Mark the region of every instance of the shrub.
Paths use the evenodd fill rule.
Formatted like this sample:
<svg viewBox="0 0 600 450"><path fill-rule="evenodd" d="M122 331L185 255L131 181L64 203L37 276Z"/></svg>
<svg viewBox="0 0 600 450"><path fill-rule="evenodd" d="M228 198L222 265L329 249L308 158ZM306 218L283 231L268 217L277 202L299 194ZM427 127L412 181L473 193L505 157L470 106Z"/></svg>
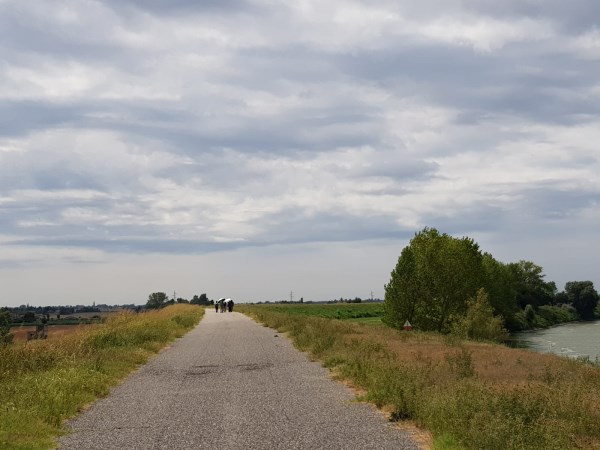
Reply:
<svg viewBox="0 0 600 450"><path fill-rule="evenodd" d="M453 354L446 354L445 358L452 372L456 374L459 379L465 378L469 378L475 375L475 370L473 365L472 356L472 352L463 347L461 347L459 351L458 351Z"/></svg>
<svg viewBox="0 0 600 450"><path fill-rule="evenodd" d="M535 325L538 327L546 327L558 324L577 320L577 312L572 306L568 305L557 306L547 305L543 305L538 308L535 318Z"/></svg>
<svg viewBox="0 0 600 450"><path fill-rule="evenodd" d="M452 332L460 337L469 339L482 340L503 341L509 336L503 325L503 319L499 316L494 316L492 307L489 301L489 297L484 289L480 289L474 298L470 298L467 302L467 310L465 315L454 321L452 327Z"/></svg>
<svg viewBox="0 0 600 450"><path fill-rule="evenodd" d="M525 320L531 325L534 321L536 317L536 313L534 308L531 304L527 304L524 309Z"/></svg>

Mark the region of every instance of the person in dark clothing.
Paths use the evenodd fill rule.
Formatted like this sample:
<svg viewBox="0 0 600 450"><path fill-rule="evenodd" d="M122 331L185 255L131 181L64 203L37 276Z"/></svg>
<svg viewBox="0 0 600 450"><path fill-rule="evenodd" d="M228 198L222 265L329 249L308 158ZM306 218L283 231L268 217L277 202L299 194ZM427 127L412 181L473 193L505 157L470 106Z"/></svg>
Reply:
<svg viewBox="0 0 600 450"><path fill-rule="evenodd" d="M231 299L229 299L228 306L228 311L231 312L233 311L234 301Z"/></svg>

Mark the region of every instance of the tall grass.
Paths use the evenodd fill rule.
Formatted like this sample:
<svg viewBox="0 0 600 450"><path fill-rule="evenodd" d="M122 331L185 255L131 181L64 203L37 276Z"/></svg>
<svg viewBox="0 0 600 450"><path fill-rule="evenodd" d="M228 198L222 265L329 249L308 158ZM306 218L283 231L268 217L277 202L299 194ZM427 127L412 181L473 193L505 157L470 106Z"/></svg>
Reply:
<svg viewBox="0 0 600 450"><path fill-rule="evenodd" d="M493 344L462 341L456 338L415 332L401 332L382 326L369 325L270 311L268 307L246 306L238 309L255 317L266 325L287 333L300 349L307 351L341 378L349 381L363 392L362 398L389 412L391 420L407 420L432 433L435 449L545 449L600 448L600 367L569 360L552 355L543 355Z"/></svg>
<svg viewBox="0 0 600 450"><path fill-rule="evenodd" d="M108 318L104 324L81 326L74 333L55 339L18 343L8 346L0 346L0 449L37 449L54 448L57 436L64 432L64 421L98 397L107 394L110 388L132 370L175 338L181 336L201 319L205 309L190 305L174 305L161 310L143 313L124 313Z"/></svg>

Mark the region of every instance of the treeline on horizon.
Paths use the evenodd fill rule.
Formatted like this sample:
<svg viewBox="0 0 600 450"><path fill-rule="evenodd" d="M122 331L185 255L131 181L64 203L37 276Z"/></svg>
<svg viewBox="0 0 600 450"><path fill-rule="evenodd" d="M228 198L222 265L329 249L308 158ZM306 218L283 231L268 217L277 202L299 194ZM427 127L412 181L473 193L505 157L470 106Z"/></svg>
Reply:
<svg viewBox="0 0 600 450"><path fill-rule="evenodd" d="M214 300L209 300L207 294L203 293L199 295L194 295L190 301L184 298L174 298L169 299L168 295L164 292L154 292L149 295L145 308L148 309L157 309L174 304L190 304L204 306L214 304Z"/></svg>
<svg viewBox="0 0 600 450"><path fill-rule="evenodd" d="M114 304L116 305L100 304L96 305L95 302L93 306L79 305L74 306L68 305L55 305L37 306L26 304L15 307L0 307L0 310L8 311L14 314L22 314L29 312L42 315L51 314L58 314L62 315L108 311L128 309L134 310L140 307L133 304Z"/></svg>
<svg viewBox="0 0 600 450"><path fill-rule="evenodd" d="M592 281L571 281L566 283L564 290L559 292L554 281L544 281L543 268L533 262L523 260L512 263L504 263L497 260L489 253L482 252L474 240L468 237L456 238L427 227L415 235L403 250L391 275L389 283L385 285L385 309L384 322L396 328L402 328L407 320L415 328L426 331L451 332L462 328L462 334L476 334L474 327L495 327L499 333L505 327L509 332L540 327L576 320L593 320L600 317L599 297Z"/></svg>

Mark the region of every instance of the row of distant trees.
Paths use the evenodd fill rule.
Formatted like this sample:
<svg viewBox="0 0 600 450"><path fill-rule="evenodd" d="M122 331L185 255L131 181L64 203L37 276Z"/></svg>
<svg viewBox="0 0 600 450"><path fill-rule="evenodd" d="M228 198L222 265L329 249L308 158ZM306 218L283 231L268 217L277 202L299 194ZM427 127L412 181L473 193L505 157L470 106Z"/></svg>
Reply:
<svg viewBox="0 0 600 450"><path fill-rule="evenodd" d="M362 298L358 297L352 298L354 299L348 298L346 299L342 297L341 296L339 300L333 300L326 303L361 303L363 302Z"/></svg>
<svg viewBox="0 0 600 450"><path fill-rule="evenodd" d="M22 305L18 307L12 307L5 308L14 315L22 315L29 313L36 315L58 314L65 315L79 313L98 312L102 311L100 307L92 306L36 306Z"/></svg>
<svg viewBox="0 0 600 450"><path fill-rule="evenodd" d="M206 293L203 293L199 295L194 295L191 300L180 298L175 299L173 298L170 299L165 292L155 292L150 294L149 295L148 300L146 304L146 309L158 309L163 307L169 305L177 303L186 303L198 305L207 305L214 304L214 300L209 300Z"/></svg>
<svg viewBox="0 0 600 450"><path fill-rule="evenodd" d="M530 261L522 261L506 264L495 259L491 254L482 252L476 242L468 237L454 238L433 228L426 228L418 232L403 250L391 275L389 283L385 285L385 322L400 329L407 320L418 329L448 332L478 307L481 313L489 305L488 321L495 317L511 331L526 328L531 324L536 314L555 309L573 313L570 317L585 320L593 320L600 312L598 308L599 296L591 281L573 281L566 283L564 291L559 292L554 281L545 281L542 267Z"/></svg>
<svg viewBox="0 0 600 450"><path fill-rule="evenodd" d="M140 308L134 304L112 305L101 304L90 306L81 305L73 306L55 305L39 306L21 305L17 307L4 307L2 311L7 312L9 318L12 323L32 323L41 320L49 321L52 319L60 320L62 318L67 320L71 316L83 313L99 313L105 311L113 311L126 309L137 310Z"/></svg>

